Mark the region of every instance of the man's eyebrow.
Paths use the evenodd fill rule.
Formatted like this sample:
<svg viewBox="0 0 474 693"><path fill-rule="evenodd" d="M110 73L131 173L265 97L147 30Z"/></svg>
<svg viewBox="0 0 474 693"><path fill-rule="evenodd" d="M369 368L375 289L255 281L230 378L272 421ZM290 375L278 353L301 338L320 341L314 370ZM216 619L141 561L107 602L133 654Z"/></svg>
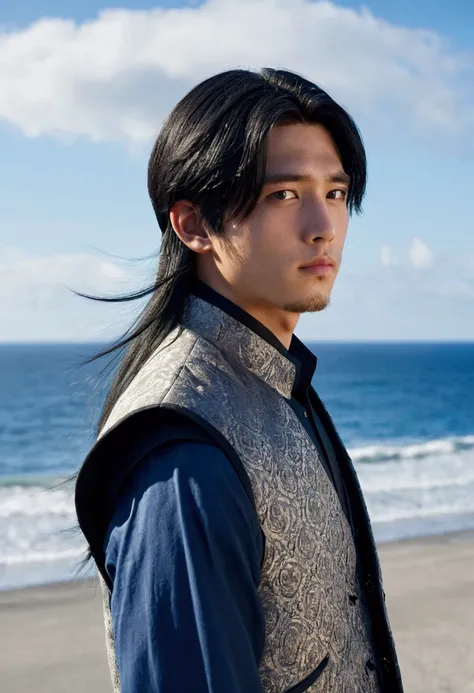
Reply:
<svg viewBox="0 0 474 693"><path fill-rule="evenodd" d="M302 174L278 172L279 173L270 173L265 175L264 180L264 184L269 184L289 182L311 182L315 180L315 178L309 174ZM345 171L341 170L326 175L325 180L326 182L343 184L349 186L351 180L349 175Z"/></svg>

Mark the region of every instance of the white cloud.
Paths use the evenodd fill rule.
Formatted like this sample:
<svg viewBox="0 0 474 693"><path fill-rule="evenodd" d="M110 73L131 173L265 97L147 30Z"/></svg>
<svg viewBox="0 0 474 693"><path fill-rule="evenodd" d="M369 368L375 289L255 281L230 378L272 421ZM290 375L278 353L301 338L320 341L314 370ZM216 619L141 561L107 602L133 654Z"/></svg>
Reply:
<svg viewBox="0 0 474 693"><path fill-rule="evenodd" d="M113 263L107 262L102 262L100 266L101 271L104 276L108 278L115 279L120 279L124 278L124 271L119 267Z"/></svg>
<svg viewBox="0 0 474 693"><path fill-rule="evenodd" d="M62 285L84 292L91 291L101 292L107 289L111 279L120 279L125 277L124 271L117 265L111 262L102 260L90 254L60 254L52 256L38 256L30 255L11 247L1 247L0 252L0 288L4 297L6 291L14 291L18 288L16 282L26 287L30 286L55 287Z"/></svg>
<svg viewBox="0 0 474 693"><path fill-rule="evenodd" d="M395 264L392 247L390 245L386 245L381 248L380 259L381 265L385 267L389 267Z"/></svg>
<svg viewBox="0 0 474 693"><path fill-rule="evenodd" d="M330 307L321 314L306 314L301 317L297 329L298 336L307 341L333 340L435 340L474 340L474 334L474 276L469 280L465 265L456 268L461 280L449 276L443 282L435 271L421 272L400 263L395 271L387 272L383 267L372 273L351 272L347 267L343 267L336 283ZM446 258L449 265L454 265L453 258Z"/></svg>
<svg viewBox="0 0 474 693"><path fill-rule="evenodd" d="M462 87L464 77L472 72L473 60L453 50L448 42L434 32L399 27L377 18L365 9L359 11L340 7L333 3L303 0L209 0L197 8L139 10L103 10L96 19L82 23L61 19L40 19L25 29L0 31L0 117L18 126L27 135L84 136L96 141L124 139L135 144L151 139L174 104L193 84L218 71L238 66L258 68L264 65L280 66L298 71L323 86L354 113L387 126L403 118L423 128L427 126L453 131L467 126L472 119L472 92Z"/></svg>
<svg viewBox="0 0 474 693"><path fill-rule="evenodd" d="M63 254L48 256L32 256L13 248L0 248L0 341L64 341L85 342L111 340L123 334L143 308L146 300L117 304L98 303L74 295L71 289L95 295L113 296L142 288L153 280L155 269L151 264L139 272L135 265L122 267L98 255L86 254ZM306 340L325 339L391 339L415 338L438 339L474 339L474 324L472 320L474 301L474 267L467 258L457 266L451 257L445 261L454 268L452 275L422 272L398 264L396 273L380 269L372 274L351 272L350 268L343 267L335 289L331 307L321 315L308 314L301 317L297 333Z"/></svg>
<svg viewBox="0 0 474 693"><path fill-rule="evenodd" d="M95 295L113 296L132 290L125 271L116 264L88 254L62 254L51 256L32 256L10 247L2 247L0 251L0 341L89 341L107 339L119 335L131 323L136 314L138 302L127 304L106 304L92 301L75 295L72 290Z"/></svg>
<svg viewBox="0 0 474 693"><path fill-rule="evenodd" d="M409 256L412 266L418 269L428 269L433 263L433 255L431 249L420 239L415 236L412 240L411 246L409 252Z"/></svg>

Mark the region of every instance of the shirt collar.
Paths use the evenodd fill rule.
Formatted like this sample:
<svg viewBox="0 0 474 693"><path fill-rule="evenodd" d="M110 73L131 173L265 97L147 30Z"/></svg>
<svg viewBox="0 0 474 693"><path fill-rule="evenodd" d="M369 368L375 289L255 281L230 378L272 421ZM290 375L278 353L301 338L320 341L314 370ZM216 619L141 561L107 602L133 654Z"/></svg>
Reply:
<svg viewBox="0 0 474 693"><path fill-rule="evenodd" d="M292 397L301 398L310 385L317 365L317 357L293 334L290 349L286 349L273 333L259 321L234 303L201 281L197 281L193 287L191 300L182 321L184 325L217 343L225 351L237 353L249 369L258 375L288 399Z"/></svg>

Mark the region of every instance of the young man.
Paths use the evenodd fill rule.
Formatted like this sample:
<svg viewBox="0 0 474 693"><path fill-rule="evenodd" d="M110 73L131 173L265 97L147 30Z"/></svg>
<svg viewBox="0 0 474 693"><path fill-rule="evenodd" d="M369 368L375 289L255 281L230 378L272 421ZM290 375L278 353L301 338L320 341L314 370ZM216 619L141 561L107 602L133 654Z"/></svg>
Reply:
<svg viewBox="0 0 474 693"><path fill-rule="evenodd" d="M360 135L350 116L319 87L288 71L265 69L258 73L238 69L212 77L193 89L174 109L159 135L149 164L149 192L163 235L157 279L137 329L117 346L129 345L108 396L98 428L98 439L79 473L76 490L77 513L103 583L110 664L116 692L197 693L402 692L402 684L386 611L377 555L367 512L351 461L322 402L311 385L316 365L315 356L293 335L300 313L325 309L339 269L351 211L360 211L366 183L366 157Z"/></svg>

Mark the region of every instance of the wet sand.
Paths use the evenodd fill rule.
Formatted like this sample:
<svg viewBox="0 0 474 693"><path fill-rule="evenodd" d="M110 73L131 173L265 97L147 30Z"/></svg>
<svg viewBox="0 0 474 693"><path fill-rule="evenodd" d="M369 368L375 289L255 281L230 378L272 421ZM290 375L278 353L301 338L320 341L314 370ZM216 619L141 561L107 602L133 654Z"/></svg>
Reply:
<svg viewBox="0 0 474 693"><path fill-rule="evenodd" d="M388 607L398 652L406 693L474 693L474 533L460 533L384 544L379 547ZM0 691L8 693L107 693L112 691L106 661L100 592L94 580L0 592Z"/></svg>

